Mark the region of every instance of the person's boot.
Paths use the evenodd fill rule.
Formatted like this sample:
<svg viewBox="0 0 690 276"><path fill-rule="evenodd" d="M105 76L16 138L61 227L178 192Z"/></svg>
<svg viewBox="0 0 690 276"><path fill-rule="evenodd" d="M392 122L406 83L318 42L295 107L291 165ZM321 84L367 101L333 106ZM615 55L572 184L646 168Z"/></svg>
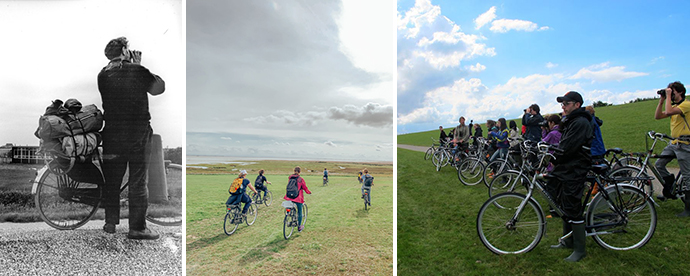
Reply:
<svg viewBox="0 0 690 276"><path fill-rule="evenodd" d="M573 235L572 233L574 251L570 256L564 259L565 261L572 262L577 262L586 256L585 245L586 245L585 241L586 235L584 222L577 223L572 223Z"/></svg>
<svg viewBox="0 0 690 276"><path fill-rule="evenodd" d="M551 245L550 248L555 249L572 249L573 247L573 237L571 234L571 236L563 240L559 241L559 243L555 245ZM572 231L572 227L571 224L564 220L563 221L563 236L564 236Z"/></svg>
<svg viewBox="0 0 690 276"><path fill-rule="evenodd" d="M152 231L146 227L145 217L147 210L147 206L130 206L129 215L129 231L127 237L129 239L136 239L153 240L157 239L161 236L154 231Z"/></svg>
<svg viewBox="0 0 690 276"><path fill-rule="evenodd" d="M663 186L662 195L656 197L661 201L665 201L667 199L676 199L676 196L672 194L671 187L672 189L673 184L675 181L675 176L671 175L670 175L663 178Z"/></svg>
<svg viewBox="0 0 690 276"><path fill-rule="evenodd" d="M683 194L685 194L684 205L684 211L681 213L676 215L679 217L690 217L690 192L687 191Z"/></svg>

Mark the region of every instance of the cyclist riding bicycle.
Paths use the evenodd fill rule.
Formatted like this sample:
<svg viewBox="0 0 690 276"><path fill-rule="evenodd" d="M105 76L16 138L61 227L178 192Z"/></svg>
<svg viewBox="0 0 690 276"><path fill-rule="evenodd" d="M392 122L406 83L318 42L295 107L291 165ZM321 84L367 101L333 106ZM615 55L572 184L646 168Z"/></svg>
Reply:
<svg viewBox="0 0 690 276"><path fill-rule="evenodd" d="M245 203L242 213L245 216L252 201L250 197L245 193L247 187L248 187L257 194L257 191L248 179L244 178L247 174L246 170L241 170L237 178L233 182L229 190L230 196L226 202L226 205L237 205L241 203Z"/></svg>
<svg viewBox="0 0 690 276"><path fill-rule="evenodd" d="M666 89L656 92L661 96L655 112L655 119L659 120L665 118L670 117L671 136L675 138L661 153L662 156L666 156L671 155L677 158L681 174L686 176L690 174L690 126L687 121L687 117L690 113L690 102L684 102L686 89L682 83L676 81L668 85ZM657 197L662 201L668 198L673 199L677 199L671 192L671 188L676 178L666 169L666 166L673 158L658 158L654 166L658 169L660 175L663 179L663 196ZM690 216L690 188L690 177L684 177L681 190L684 191L686 200L683 212L677 215L679 217L686 217Z"/></svg>
<svg viewBox="0 0 690 276"><path fill-rule="evenodd" d="M260 171L259 169L259 174L256 179L254 185L257 191L257 194L258 198L262 198L260 192L261 191L265 192L264 193L264 198L266 195L267 191L267 187L264 183L272 184L268 181L264 175L265 170L261 169Z"/></svg>
<svg viewBox="0 0 690 276"><path fill-rule="evenodd" d="M324 180L328 181L328 178L329 174L326 167L325 169L324 167L323 178Z"/></svg>
<svg viewBox="0 0 690 276"><path fill-rule="evenodd" d="M301 169L299 166L294 168L294 174L289 176L289 180L286 194L284 197L285 200L291 201L295 203L297 207L298 215L298 220L299 224L298 231L302 231L304 229L304 225L302 225L302 213L304 201L303 191L307 191L307 194L311 194L311 191L307 188L305 180L300 176ZM296 192L291 190L294 188L292 186L294 182L297 185ZM297 196L293 198L289 197L288 195L295 192Z"/></svg>
<svg viewBox="0 0 690 276"><path fill-rule="evenodd" d="M367 193L368 198L369 206L371 206L371 188L373 185L373 181L374 177L369 174L367 168L363 170L364 175L362 176L363 182L361 189L362 194L362 198L364 198L365 192L366 189Z"/></svg>
<svg viewBox="0 0 690 276"><path fill-rule="evenodd" d="M358 173L358 181L360 185L362 184L363 180L362 175L363 177L363 173L364 172L360 171Z"/></svg>

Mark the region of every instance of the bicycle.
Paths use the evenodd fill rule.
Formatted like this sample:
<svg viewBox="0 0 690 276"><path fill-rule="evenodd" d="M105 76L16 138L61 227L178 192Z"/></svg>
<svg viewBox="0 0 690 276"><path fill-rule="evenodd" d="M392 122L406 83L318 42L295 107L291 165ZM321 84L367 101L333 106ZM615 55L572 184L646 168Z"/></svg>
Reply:
<svg viewBox="0 0 690 276"><path fill-rule="evenodd" d="M328 186L329 181L328 178L329 177L323 177L323 186Z"/></svg>
<svg viewBox="0 0 690 276"><path fill-rule="evenodd" d="M437 141L433 138L431 138L432 142L432 144L426 151L424 156L424 160L427 160L433 156L439 146L441 146L441 144L435 142Z"/></svg>
<svg viewBox="0 0 690 276"><path fill-rule="evenodd" d="M263 204L268 207L272 204L273 198L272 193L270 190L266 189L266 190L263 197L260 197L258 193L254 193L253 191L248 191L249 196L252 200L254 202L258 205Z"/></svg>
<svg viewBox="0 0 690 276"><path fill-rule="evenodd" d="M362 197L364 201L364 210L367 210L368 208L367 206L371 207L370 201L371 203L370 194L370 190L368 189L364 189L364 191Z"/></svg>
<svg viewBox="0 0 690 276"><path fill-rule="evenodd" d="M587 182L591 184L586 197L593 200L583 202L586 235L594 238L595 242L604 248L615 250L628 250L638 248L646 244L651 238L656 228L657 216L655 207L651 199L643 192L633 185L616 183L615 179L609 179L605 173L608 169L607 165L592 165L593 175L587 175ZM546 232L546 223L543 209L533 196L534 190L539 191L556 213L562 217L565 213L548 193L542 183L544 175L536 173L528 183L527 195L511 192L495 195L485 202L480 209L477 218L477 232L482 243L492 252L496 254L519 254L528 252L536 247ZM602 186L602 178L611 184L607 187ZM571 236L571 232L558 239L561 241ZM593 193L595 186L599 189L596 194ZM554 147L549 149L559 150Z"/></svg>
<svg viewBox="0 0 690 276"><path fill-rule="evenodd" d="M32 187L35 203L42 220L52 227L61 230L72 230L80 227L87 223L97 212L103 199L103 187L105 183L102 170L102 155L98 149L92 155L82 157L82 162L77 161L75 157L68 157L50 152L45 166L38 171ZM147 211L146 220L152 223L164 226L178 226L182 224L182 187L174 187L170 184L167 188L167 198L157 202L149 199L149 206ZM120 195L127 189L129 183L124 180L120 188ZM121 204L126 204L126 199L121 199Z"/></svg>
<svg viewBox="0 0 690 276"><path fill-rule="evenodd" d="M282 201L284 202L280 205L285 208L285 215L283 229L283 233L286 240L290 238L294 231L294 228L299 226L298 219L298 213L297 206L294 202L290 201ZM306 225L306 223L308 212L307 204L303 203L302 217L303 217L301 225Z"/></svg>
<svg viewBox="0 0 690 276"><path fill-rule="evenodd" d="M249 203L250 205L246 215L242 215L242 210L240 207L241 204L226 205L226 209L227 209L224 220L223 229L226 235L232 235L237 229L240 224L244 222L249 226L253 225L256 219L258 214L257 207L256 203Z"/></svg>

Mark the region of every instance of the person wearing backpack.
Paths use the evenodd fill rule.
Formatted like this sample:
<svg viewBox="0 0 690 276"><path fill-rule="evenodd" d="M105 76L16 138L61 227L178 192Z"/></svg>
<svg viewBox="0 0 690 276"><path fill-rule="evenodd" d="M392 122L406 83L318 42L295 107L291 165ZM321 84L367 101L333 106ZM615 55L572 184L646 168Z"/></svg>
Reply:
<svg viewBox="0 0 690 276"><path fill-rule="evenodd" d="M325 181L326 179L326 183L328 180L329 174L326 167L325 169L324 167L323 177Z"/></svg>
<svg viewBox="0 0 690 276"><path fill-rule="evenodd" d="M369 174L367 169L362 170L364 174L362 177L362 182L363 184L361 188L362 196L361 198L364 198L365 189L368 193L368 198L369 206L371 206L371 188L373 185L373 181L374 177Z"/></svg>
<svg viewBox="0 0 690 276"><path fill-rule="evenodd" d="M256 179L254 185L257 191L258 198L262 198L260 193L258 191L262 191L264 192L264 196L265 198L267 191L267 187L263 184L266 183L271 184L271 182L267 181L266 177L263 175L265 171L263 169L259 170L259 174Z"/></svg>
<svg viewBox="0 0 690 276"><path fill-rule="evenodd" d="M360 185L362 184L363 180L362 175L363 177L363 173L364 172L360 171L358 173L358 181Z"/></svg>
<svg viewBox="0 0 690 276"><path fill-rule="evenodd" d="M242 213L245 216L252 201L250 197L245 193L247 187L248 187L257 194L257 190L253 186L248 179L244 178L247 174L246 170L241 170L238 176L232 183L228 191L230 194L230 196L226 202L226 205L236 205L241 203L245 203Z"/></svg>
<svg viewBox="0 0 690 276"><path fill-rule="evenodd" d="M303 191L306 191L307 194L311 194L311 191L307 188L305 180L300 176L301 169L299 166L294 168L294 174L289 176L288 180L289 179L284 198L286 200L294 202L297 206L298 214L298 220L299 224L298 231L302 231L304 229L304 225L302 225L302 208L304 201Z"/></svg>

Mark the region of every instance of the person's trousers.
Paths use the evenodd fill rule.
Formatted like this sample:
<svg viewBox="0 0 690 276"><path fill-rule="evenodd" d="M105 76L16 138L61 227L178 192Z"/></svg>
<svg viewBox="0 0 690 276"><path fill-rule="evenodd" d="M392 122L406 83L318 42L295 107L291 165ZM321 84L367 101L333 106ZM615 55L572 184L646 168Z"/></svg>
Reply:
<svg viewBox="0 0 690 276"><path fill-rule="evenodd" d="M302 224L302 215L303 203L300 203L294 202L297 207L298 215L298 225L301 226Z"/></svg>
<svg viewBox="0 0 690 276"><path fill-rule="evenodd" d="M676 144L670 144L664 149L660 155L665 156L673 155L677 158L680 169L680 173L686 176L690 176L690 145L687 145L680 143ZM659 172L661 179L665 179L667 177L673 175L666 169L666 165L674 159L668 158L660 158L655 162L655 166ZM690 191L690 177L684 177L681 189L681 191Z"/></svg>

